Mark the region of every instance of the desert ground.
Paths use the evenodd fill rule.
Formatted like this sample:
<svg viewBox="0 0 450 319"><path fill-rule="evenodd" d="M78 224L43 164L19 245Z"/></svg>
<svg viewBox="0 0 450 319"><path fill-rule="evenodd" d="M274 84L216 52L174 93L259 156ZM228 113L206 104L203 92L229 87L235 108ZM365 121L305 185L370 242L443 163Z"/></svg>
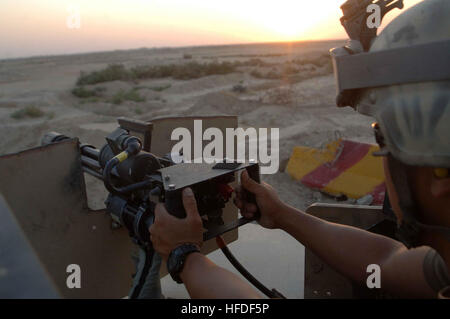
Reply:
<svg viewBox="0 0 450 319"><path fill-rule="evenodd" d="M100 146L104 143L104 136L115 127L117 117L122 116L145 120L163 116L204 115L239 115L239 127L268 127L280 129L280 171L272 175L264 175L263 179L276 189L283 200L302 210L314 202L335 202L333 199L293 181L283 170L294 146L300 145L320 148L338 137L364 142L374 143L370 124L373 119L361 115L350 108L336 108L335 103L335 85L328 53L329 48L341 45L342 41L291 43L148 49L4 60L0 60L0 155L11 153L39 145L42 135L49 131L55 131L71 136L78 136L81 141ZM262 230L257 224L249 224L240 229L240 240L229 246L239 259L269 287L274 287L290 298L301 298L303 294L303 247L293 239L280 231ZM176 298L187 297L186 291L166 277L163 281L164 294ZM218 251L211 254L213 260L227 268L232 268ZM108 76L92 72L105 70L114 64L119 75ZM143 70L149 72L133 73L128 70ZM279 261L272 264L267 258Z"/></svg>

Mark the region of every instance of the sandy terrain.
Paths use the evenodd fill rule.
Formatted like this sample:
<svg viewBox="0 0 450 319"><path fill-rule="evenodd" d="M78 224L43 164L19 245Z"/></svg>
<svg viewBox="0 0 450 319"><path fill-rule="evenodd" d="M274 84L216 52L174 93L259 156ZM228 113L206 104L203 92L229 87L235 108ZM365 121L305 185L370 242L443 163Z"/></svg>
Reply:
<svg viewBox="0 0 450 319"><path fill-rule="evenodd" d="M56 131L72 136L78 136L81 141L99 146L103 144L105 134L115 127L115 117L125 116L146 120L165 115L203 115L234 114L239 116L239 122L241 127L280 127L280 155L281 171L273 175L267 175L262 178L274 186L284 200L299 208L304 208L316 201L335 201L294 181L283 171L294 145L321 147L337 137L366 142L373 142L370 124L372 120L359 114L348 108L339 109L334 105L335 94L334 81L329 69L308 64L301 65L294 80L283 78L260 78L250 75L255 70L263 73L277 68L286 61L316 56L324 53L341 42L307 42L292 45L280 44L224 46L166 49L147 49L66 56L32 58L0 61L0 155L39 145L40 138L45 132ZM71 92L81 71L87 72L101 69L112 63L120 63L126 66L175 64L186 63L185 53L193 57L187 62L230 61L247 61L256 57L271 66L241 67L238 72L222 75L215 75L189 80L175 80L171 78L144 80L138 82L116 81L90 85L90 90L101 86L104 96L100 100L77 98ZM271 244L265 246L259 245L258 225L249 225L242 228L242 237L248 245L254 244L251 253L245 252L243 263L248 266L263 263L264 250L269 249L278 255L273 257L280 259L287 258L288 247L295 247L297 243L285 235L274 232L267 233ZM301 270L294 270L295 265L291 263L281 270L288 273L285 283L272 279L271 267L256 271L262 278L266 278L269 284L292 297L302 297L302 277L298 279L298 285L290 285L289 276L302 276ZM108 99L120 90L129 90L137 87L140 96L146 98L143 102L125 101L120 104L111 103ZM31 106L36 107L43 112L39 117L17 116L17 112ZM164 283L175 298L185 296L185 292L180 292L166 279ZM238 84L246 88L243 93L232 89ZM295 262L300 265L303 253L300 249ZM276 251L276 245L281 242L286 249ZM223 257L214 253L216 261L223 262ZM235 248L239 254L241 248L236 244Z"/></svg>

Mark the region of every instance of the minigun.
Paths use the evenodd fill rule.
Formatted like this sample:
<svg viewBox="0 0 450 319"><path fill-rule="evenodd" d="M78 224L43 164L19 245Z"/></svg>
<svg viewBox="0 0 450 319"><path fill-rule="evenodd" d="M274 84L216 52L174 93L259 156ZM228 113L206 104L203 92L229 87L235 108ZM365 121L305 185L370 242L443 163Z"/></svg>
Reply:
<svg viewBox="0 0 450 319"><path fill-rule="evenodd" d="M89 144L80 144L81 164L84 172L102 181L109 193L105 202L106 210L117 224L127 229L133 242L141 247L146 253L146 268L141 274L140 283L131 294L131 298L138 296L150 268L154 253L150 238L149 227L153 224L156 202L163 202L168 212L178 218L184 218L186 214L182 200L182 190L187 187L192 188L197 204L198 211L202 219L205 231L203 235L204 241L215 238L227 258L248 280L269 297L284 297L275 290L270 290L257 281L234 257L224 243L220 235L253 221L242 217L227 224L222 219L222 210L231 197L233 189L229 184L235 181L235 172L245 169L251 178L260 183L259 165L256 161L242 162L226 159L216 163L201 163L181 162L174 160L175 154L169 154L159 157L142 149L148 143L131 134L127 126L119 127L106 137L106 142L100 150ZM69 139L67 136L51 131L42 138L42 145L54 143ZM247 201L256 203L254 195L248 192L243 193ZM137 124L136 120L120 119L118 124L131 123Z"/></svg>

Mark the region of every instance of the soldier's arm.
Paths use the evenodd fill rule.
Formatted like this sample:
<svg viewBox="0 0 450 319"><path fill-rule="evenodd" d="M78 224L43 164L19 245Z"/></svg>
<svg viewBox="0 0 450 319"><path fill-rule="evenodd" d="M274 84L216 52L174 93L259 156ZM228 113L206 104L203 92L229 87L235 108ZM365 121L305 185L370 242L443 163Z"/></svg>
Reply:
<svg viewBox="0 0 450 319"><path fill-rule="evenodd" d="M367 266L371 264L376 264L380 266L381 288L386 291L404 297L434 298L436 294L427 283L423 270L424 258L431 248L423 247L415 249L407 249L403 244L390 238L353 227L328 222L290 207L286 207L284 212L280 212L280 228L286 231L300 242L310 249L333 268L351 280L365 286L368 277Z"/></svg>
<svg viewBox="0 0 450 319"><path fill-rule="evenodd" d="M381 269L381 288L408 297L432 297L437 296L426 282L423 270L423 261L429 248L424 248L409 250L401 243L390 238L353 227L332 223L310 215L287 205L279 199L274 189L265 183L259 184L249 178L245 171L241 176L241 182L243 187L254 194L257 202L260 214L259 223L265 228L278 228L287 232L325 261L330 266L348 278L365 286L368 275L367 266L371 264L378 264ZM245 201L242 197L242 192L238 190L236 204L241 210L242 214L248 218L252 218L256 211L256 206Z"/></svg>

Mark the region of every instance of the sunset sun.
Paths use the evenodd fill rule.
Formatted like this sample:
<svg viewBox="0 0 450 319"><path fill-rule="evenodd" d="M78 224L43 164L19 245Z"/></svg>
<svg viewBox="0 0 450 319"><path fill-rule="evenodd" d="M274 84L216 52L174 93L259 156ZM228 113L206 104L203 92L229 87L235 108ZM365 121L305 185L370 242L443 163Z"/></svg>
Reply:
<svg viewBox="0 0 450 319"><path fill-rule="evenodd" d="M299 1L295 2L289 1L278 1L277 6L264 6L255 19L266 29L275 33L280 37L280 40L294 40L299 38L304 33L321 21L323 17L317 9L317 6L307 2Z"/></svg>

